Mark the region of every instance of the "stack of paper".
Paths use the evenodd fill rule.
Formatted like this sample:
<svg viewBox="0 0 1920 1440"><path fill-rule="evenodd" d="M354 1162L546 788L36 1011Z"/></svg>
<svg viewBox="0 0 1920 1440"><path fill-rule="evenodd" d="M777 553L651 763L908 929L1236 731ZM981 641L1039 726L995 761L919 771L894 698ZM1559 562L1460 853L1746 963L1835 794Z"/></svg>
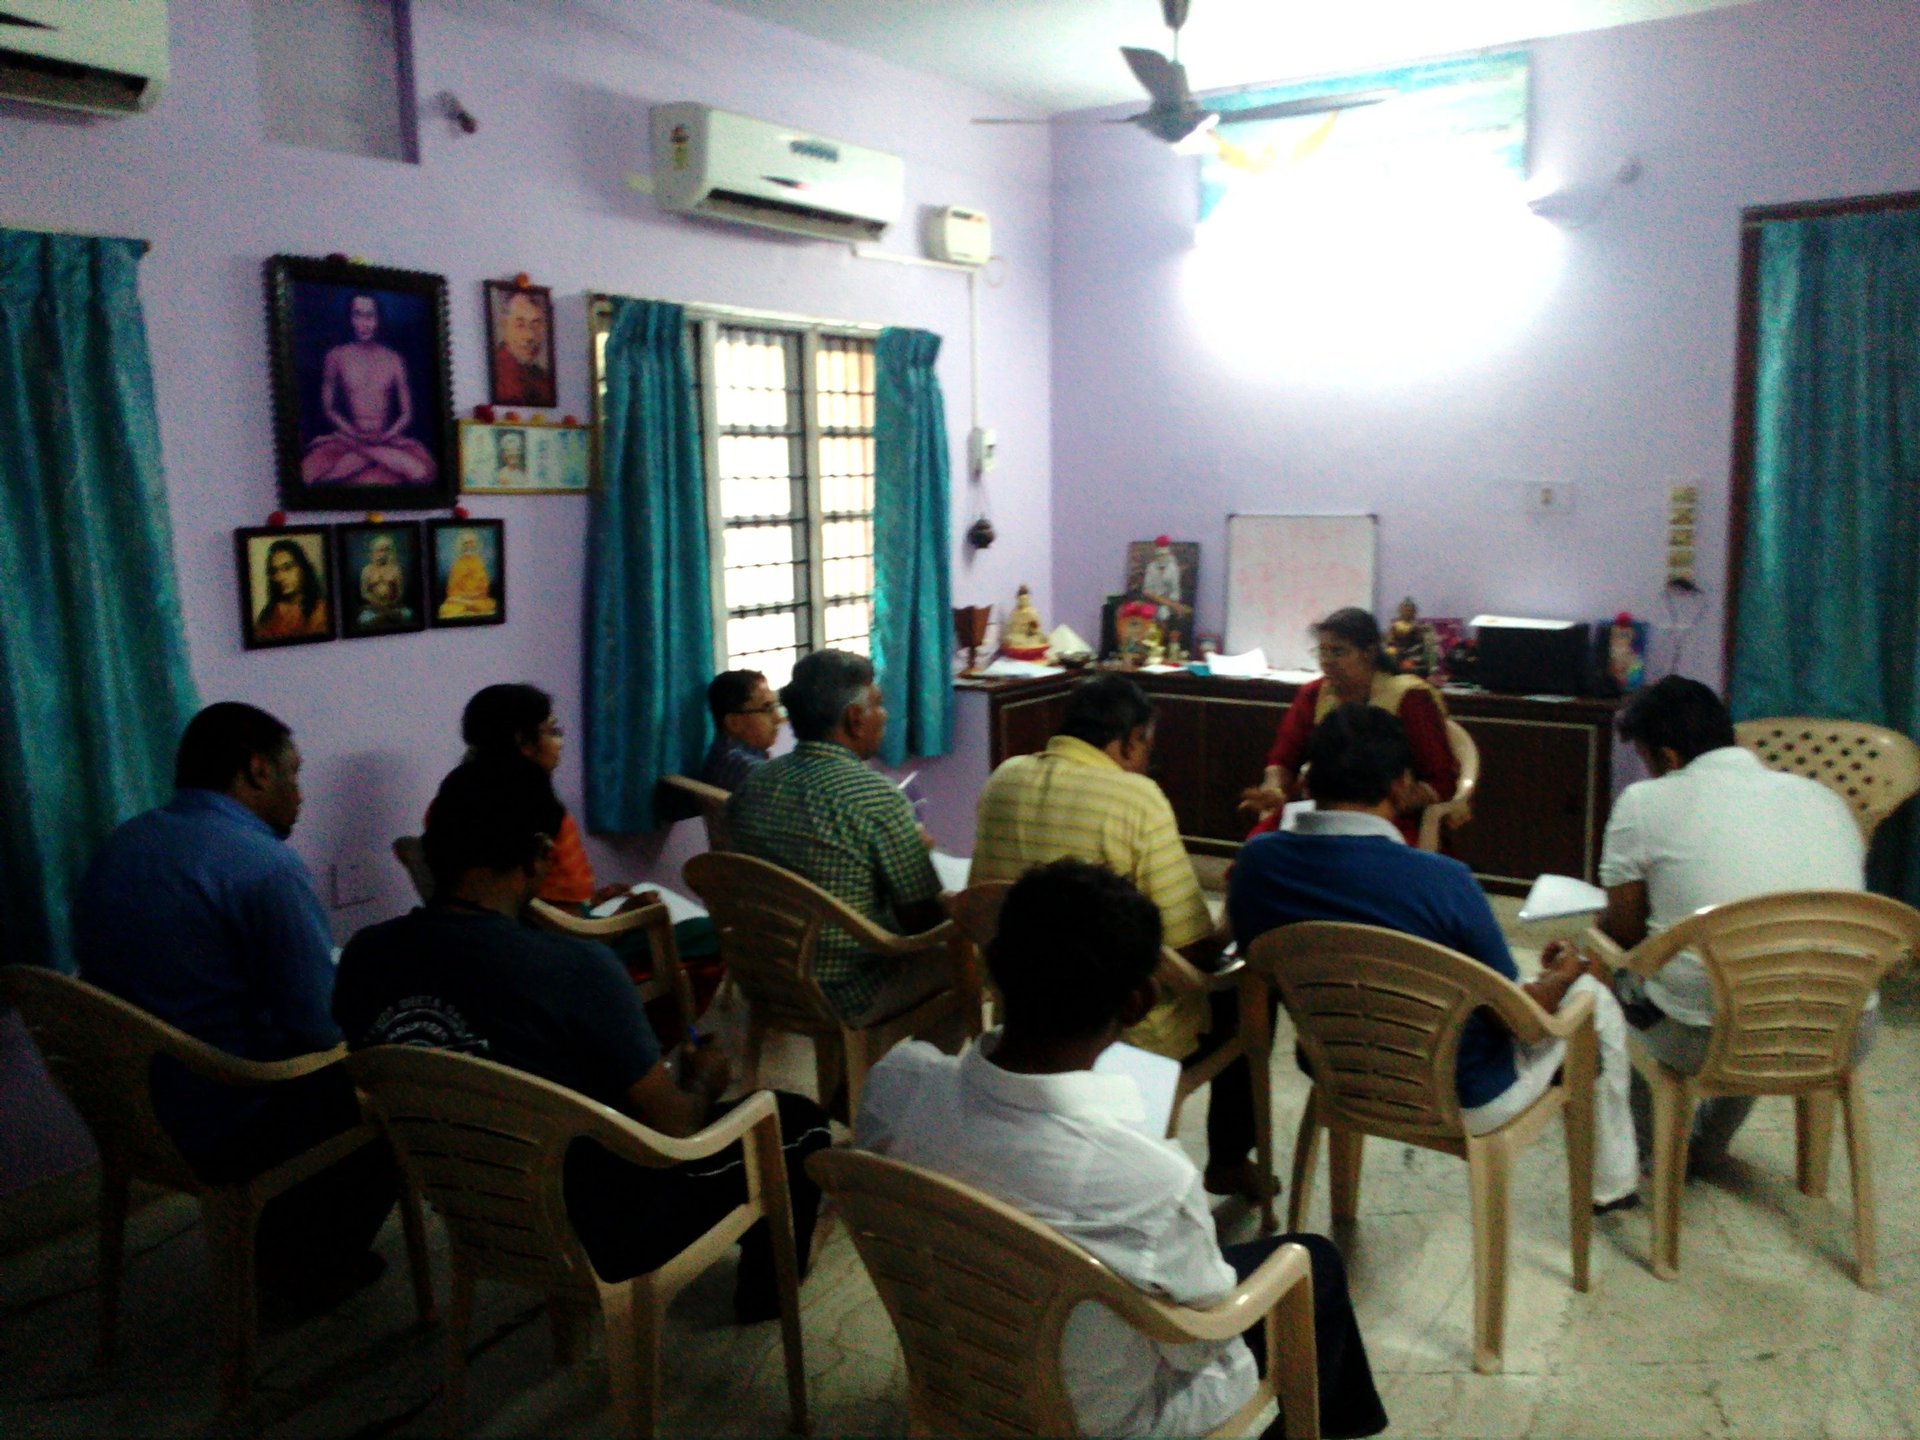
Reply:
<svg viewBox="0 0 1920 1440"><path fill-rule="evenodd" d="M671 921L676 924L691 918L706 917L709 912L695 900L659 883L642 881L633 885L625 893L613 897L592 908L588 913L591 918L606 918L616 913L628 898L651 890L657 892L661 901L667 908Z"/></svg>

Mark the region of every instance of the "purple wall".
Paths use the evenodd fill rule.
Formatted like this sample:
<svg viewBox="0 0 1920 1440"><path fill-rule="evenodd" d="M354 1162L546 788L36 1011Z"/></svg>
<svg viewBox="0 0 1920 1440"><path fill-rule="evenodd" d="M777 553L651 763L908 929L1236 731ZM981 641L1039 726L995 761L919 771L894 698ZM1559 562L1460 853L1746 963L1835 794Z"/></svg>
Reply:
<svg viewBox="0 0 1920 1440"><path fill-rule="evenodd" d="M413 0L419 93L454 90L482 124L465 138L432 113L424 122L418 167L264 144L248 10L217 0L174 0L171 89L149 117L87 121L0 102L0 218L9 225L148 236L154 244L142 272L192 665L203 699L247 698L291 722L306 755L307 807L292 843L319 876L336 861L364 864L376 897L335 913L339 936L403 908L411 897L386 848L396 834L413 831L438 779L458 757L457 718L465 697L484 683L525 678L551 690L577 736L585 500L555 497L477 500L474 513L507 519L512 618L506 626L250 653L239 647L230 531L276 509L260 267L267 255L344 253L449 277L457 408L486 399L480 280L525 271L556 290L561 406L584 417L589 410L584 293L591 290L928 328L946 337L940 364L954 445L955 598L1006 605L1022 580L1045 602L1049 585L1049 158L1046 131L970 126L968 116L1006 111L1002 102L689 0L532 6L499 0ZM853 259L847 248L668 217L626 180L650 172L648 105L684 98L808 127L905 157L909 207L885 248L915 254L922 206L959 203L990 213L1005 283L981 286L983 403L1000 436L999 543L976 559L957 538L974 516L963 469L969 398L966 281L960 275ZM579 748L572 745L558 780L563 799L580 804ZM657 846L621 858L600 847L595 862L617 876Z"/></svg>
<svg viewBox="0 0 1920 1440"><path fill-rule="evenodd" d="M1459 343L1414 347L1388 323L1367 332L1370 348L1357 358L1311 314L1330 295L1364 321L1369 300L1446 240L1427 214L1403 213L1396 242L1361 272L1335 264L1269 284L1296 236L1265 236L1272 250L1239 262L1194 244L1195 164L1122 127L1054 127L1054 580L1059 619L1091 626L1102 595L1117 587L1124 543L1168 529L1202 543L1201 629L1220 630L1228 512L1375 512L1381 517L1378 600L1383 609L1411 592L1429 614L1523 613L1591 619L1624 608L1658 620L1667 488L1681 482L1702 486L1699 580L1716 603L1687 645L1686 669L1718 676L1740 211L1746 205L1920 188L1920 7L1869 0L1767 0L1756 5L1535 44L1532 136L1534 173L1585 182L1610 174L1623 156L1638 156L1646 171L1585 228L1561 229L1528 217L1527 257L1543 262L1532 309L1480 339L1474 325L1522 298L1524 265L1475 293L1471 265L1427 277L1426 288L1462 308ZM1559 517L1522 513L1519 481L1574 481L1575 510Z"/></svg>

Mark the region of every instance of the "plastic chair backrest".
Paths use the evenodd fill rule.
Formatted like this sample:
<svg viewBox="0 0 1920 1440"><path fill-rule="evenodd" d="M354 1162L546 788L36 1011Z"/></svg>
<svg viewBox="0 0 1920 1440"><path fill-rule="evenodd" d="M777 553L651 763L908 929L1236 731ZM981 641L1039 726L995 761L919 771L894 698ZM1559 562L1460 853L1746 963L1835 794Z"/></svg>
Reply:
<svg viewBox="0 0 1920 1440"><path fill-rule="evenodd" d="M1856 892L1796 892L1757 897L1701 910L1649 942L1633 958L1633 969L1647 975L1685 949L1700 957L1712 987L1715 1018L1698 1083L1739 1093L1793 1094L1830 1086L1851 1068L1855 1031L1865 1003L1884 975L1920 942L1920 912L1891 898Z"/></svg>
<svg viewBox="0 0 1920 1440"><path fill-rule="evenodd" d="M908 1366L911 1415L915 1434L1071 1436L1080 1433L1060 1363L1062 1331L1073 1308L1086 1301L1101 1302L1151 1339L1182 1340L1158 1312L1175 1308L1148 1297L1077 1245L1009 1205L948 1177L881 1156L838 1148L815 1155L808 1166L844 1216L857 1249L893 1320Z"/></svg>
<svg viewBox="0 0 1920 1440"><path fill-rule="evenodd" d="M710 912L726 969L745 994L756 1023L770 1029L810 1033L838 1033L841 1023L812 976L813 957L823 929L860 919L830 895L804 879L769 862L734 852L709 851L689 858L682 873Z"/></svg>
<svg viewBox="0 0 1920 1440"><path fill-rule="evenodd" d="M16 964L0 968L0 990L19 1010L53 1077L80 1113L101 1150L117 1157L135 1175L195 1194L207 1189L159 1122L152 1100L151 1072L156 1056L169 1056L199 1071L233 1068L234 1059L98 987L40 966Z"/></svg>
<svg viewBox="0 0 1920 1440"><path fill-rule="evenodd" d="M1920 747L1905 735L1880 726L1859 722L1798 717L1777 717L1740 722L1734 729L1738 743L1758 756L1770 768L1816 780L1838 794L1853 811L1866 840L1870 842L1879 824L1920 788Z"/></svg>
<svg viewBox="0 0 1920 1440"><path fill-rule="evenodd" d="M676 793L686 807L696 810L702 820L710 850L723 851L732 848L726 817L726 810L732 792L693 777L675 774L662 777L661 785Z"/></svg>
<svg viewBox="0 0 1920 1440"><path fill-rule="evenodd" d="M565 1155L574 1139L614 1131L624 1159L642 1129L609 1108L541 1078L477 1057L413 1046L376 1046L350 1055L346 1063L392 1140L415 1192L441 1214L455 1250L473 1273L552 1292L599 1295L597 1279L567 1216L562 1187Z"/></svg>
<svg viewBox="0 0 1920 1440"><path fill-rule="evenodd" d="M1257 938L1246 957L1250 970L1270 976L1298 1030L1328 1122L1338 1127L1419 1142L1459 1142L1465 1137L1454 1072L1462 1029L1475 1010L1486 1008L1518 1038L1531 1041L1544 1034L1539 1012L1517 986L1479 962L1437 944L1383 928L1334 922L1308 922L1278 927Z"/></svg>

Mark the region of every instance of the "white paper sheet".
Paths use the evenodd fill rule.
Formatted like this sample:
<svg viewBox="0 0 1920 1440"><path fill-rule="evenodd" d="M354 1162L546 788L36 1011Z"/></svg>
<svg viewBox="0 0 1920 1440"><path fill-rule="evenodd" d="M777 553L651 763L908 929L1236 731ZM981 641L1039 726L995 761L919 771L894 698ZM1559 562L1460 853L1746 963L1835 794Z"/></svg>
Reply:
<svg viewBox="0 0 1920 1440"><path fill-rule="evenodd" d="M1144 1117L1135 1128L1151 1138L1164 1138L1173 1110L1173 1103L1182 1068L1180 1062L1118 1041L1103 1052L1092 1068L1094 1073L1125 1075L1134 1081L1142 1096Z"/></svg>
<svg viewBox="0 0 1920 1440"><path fill-rule="evenodd" d="M1258 647L1238 655L1213 654L1207 660L1210 672L1213 676L1241 677L1263 677L1269 672L1268 660L1264 649Z"/></svg>
<svg viewBox="0 0 1920 1440"><path fill-rule="evenodd" d="M710 912L696 900L657 882L638 882L622 894L613 897L590 909L588 913L591 918L606 918L616 913L629 897L651 890L658 892L661 901L667 908L671 921L677 924L689 919L705 917Z"/></svg>
<svg viewBox="0 0 1920 1440"><path fill-rule="evenodd" d="M970 867L970 857L961 857L936 849L930 856L942 889L946 891L956 892L966 888Z"/></svg>
<svg viewBox="0 0 1920 1440"><path fill-rule="evenodd" d="M1606 909L1607 895L1604 889L1573 877L1543 873L1534 882L1518 914L1518 919L1524 922L1596 913Z"/></svg>

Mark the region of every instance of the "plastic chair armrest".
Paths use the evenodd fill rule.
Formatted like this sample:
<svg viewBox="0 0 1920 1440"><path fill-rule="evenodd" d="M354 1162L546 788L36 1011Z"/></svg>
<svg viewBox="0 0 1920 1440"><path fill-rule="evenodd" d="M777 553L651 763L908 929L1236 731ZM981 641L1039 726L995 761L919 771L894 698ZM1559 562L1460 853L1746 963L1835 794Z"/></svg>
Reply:
<svg viewBox="0 0 1920 1440"><path fill-rule="evenodd" d="M1557 1011L1549 1015L1542 1011L1544 1033L1560 1039L1567 1039L1593 1022L1595 1002L1591 994L1569 994Z"/></svg>
<svg viewBox="0 0 1920 1440"><path fill-rule="evenodd" d="M162 1051L198 1077L237 1087L261 1087L303 1077L342 1062L347 1054L346 1045L340 1044L329 1049L269 1062L247 1060L197 1045L192 1051L167 1048Z"/></svg>
<svg viewBox="0 0 1920 1440"><path fill-rule="evenodd" d="M1163 946L1154 978L1162 990L1172 999L1192 994L1204 993L1209 987L1207 977L1176 951Z"/></svg>
<svg viewBox="0 0 1920 1440"><path fill-rule="evenodd" d="M1208 1307L1192 1307L1163 1302L1152 1303L1159 1326L1135 1325L1148 1337L1168 1344L1194 1340L1228 1341L1257 1325L1295 1285L1312 1285L1311 1264L1305 1247L1289 1243L1276 1249L1258 1268L1223 1299Z"/></svg>
<svg viewBox="0 0 1920 1440"><path fill-rule="evenodd" d="M758 1125L772 1124L777 1135L778 1115L772 1091L761 1090L749 1096L724 1115L689 1137L670 1137L608 1107L592 1104L592 1113L582 1118L578 1134L602 1145L619 1158L651 1168L662 1168L687 1161L708 1158L738 1141Z"/></svg>

